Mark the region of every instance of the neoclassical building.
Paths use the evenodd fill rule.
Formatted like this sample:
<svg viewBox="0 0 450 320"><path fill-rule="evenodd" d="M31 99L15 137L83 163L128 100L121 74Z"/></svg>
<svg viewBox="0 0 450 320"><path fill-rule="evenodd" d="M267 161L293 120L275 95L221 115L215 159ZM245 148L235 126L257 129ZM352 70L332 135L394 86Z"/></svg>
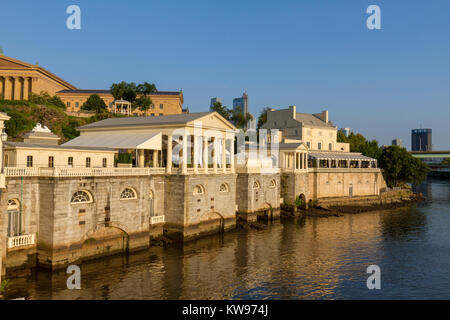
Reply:
<svg viewBox="0 0 450 320"><path fill-rule="evenodd" d="M60 97L62 101L66 104L67 112L72 113L80 112L81 107L86 100L93 94L99 95L105 102L108 107L110 112L115 112L113 106L114 98L109 90L92 90L80 89L71 84L38 65L31 64L0 54L0 93L3 98L7 100L28 100L30 93L39 94L43 92ZM144 111L137 110L124 110L120 112L127 115L142 116L142 115L153 116L157 116L186 113L188 111L183 109L183 91L159 91L148 95L153 103L148 110Z"/></svg>

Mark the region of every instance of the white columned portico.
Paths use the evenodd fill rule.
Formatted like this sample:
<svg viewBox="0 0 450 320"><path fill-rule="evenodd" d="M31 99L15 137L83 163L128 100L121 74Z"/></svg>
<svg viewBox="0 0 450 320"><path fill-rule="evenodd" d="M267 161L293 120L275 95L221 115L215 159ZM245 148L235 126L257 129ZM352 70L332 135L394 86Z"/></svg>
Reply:
<svg viewBox="0 0 450 320"><path fill-rule="evenodd" d="M226 173L227 168L226 163L226 138L225 133L222 138L222 168L223 173Z"/></svg>
<svg viewBox="0 0 450 320"><path fill-rule="evenodd" d="M230 142L230 162L231 172L234 173L235 173L235 167L234 150L234 139L231 139Z"/></svg>
<svg viewBox="0 0 450 320"><path fill-rule="evenodd" d="M188 140L187 142L188 137L187 133L184 133L183 136L182 154L182 174L186 174L187 172L187 148Z"/></svg>
<svg viewBox="0 0 450 320"><path fill-rule="evenodd" d="M208 173L208 165L209 167L208 158L208 138L207 136L203 136L203 150L202 148L203 154L203 164L204 172L207 173Z"/></svg>
<svg viewBox="0 0 450 320"><path fill-rule="evenodd" d="M215 136L213 142L213 172L216 173L217 173L218 166L217 165L218 160L217 143L217 136Z"/></svg>
<svg viewBox="0 0 450 320"><path fill-rule="evenodd" d="M167 135L167 156L166 171L169 175L171 173L172 169L172 135Z"/></svg>
<svg viewBox="0 0 450 320"><path fill-rule="evenodd" d="M159 150L153 150L153 167L158 168L156 167L160 167L159 166L158 151Z"/></svg>
<svg viewBox="0 0 450 320"><path fill-rule="evenodd" d="M199 136L194 135L193 138L194 142L193 143L193 162L194 173L197 174L198 172L198 144Z"/></svg>

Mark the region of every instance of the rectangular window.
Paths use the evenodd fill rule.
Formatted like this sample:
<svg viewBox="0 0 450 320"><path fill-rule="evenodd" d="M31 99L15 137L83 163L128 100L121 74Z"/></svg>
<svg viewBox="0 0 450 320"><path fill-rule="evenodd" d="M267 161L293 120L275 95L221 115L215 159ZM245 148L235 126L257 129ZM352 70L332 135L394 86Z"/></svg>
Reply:
<svg viewBox="0 0 450 320"><path fill-rule="evenodd" d="M92 158L88 157L86 159L86 168L90 168L91 166L91 159Z"/></svg>
<svg viewBox="0 0 450 320"><path fill-rule="evenodd" d="M151 113L151 116L154 117L156 115L153 113Z"/></svg>
<svg viewBox="0 0 450 320"><path fill-rule="evenodd" d="M33 156L27 156L27 167L33 167Z"/></svg>
<svg viewBox="0 0 450 320"><path fill-rule="evenodd" d="M322 149L322 145L319 141L318 146L318 150L321 150Z"/></svg>
<svg viewBox="0 0 450 320"><path fill-rule="evenodd" d="M151 104L150 108L153 109L155 108L154 104Z"/></svg>
<svg viewBox="0 0 450 320"><path fill-rule="evenodd" d="M329 146L329 150L332 151L332 144L330 142Z"/></svg>
<svg viewBox="0 0 450 320"><path fill-rule="evenodd" d="M103 159L102 163L104 168L108 167L107 166L107 158L103 158Z"/></svg>
<svg viewBox="0 0 450 320"><path fill-rule="evenodd" d="M70 102L66 102L67 107L70 108Z"/></svg>
<svg viewBox="0 0 450 320"><path fill-rule="evenodd" d="M68 157L68 165L71 169L73 166L73 157Z"/></svg>
<svg viewBox="0 0 450 320"><path fill-rule="evenodd" d="M79 102L76 102L75 105L76 108L80 107L79 106Z"/></svg>
<svg viewBox="0 0 450 320"><path fill-rule="evenodd" d="M9 166L9 155L5 154L4 161L4 166L7 167Z"/></svg>
<svg viewBox="0 0 450 320"><path fill-rule="evenodd" d="M159 116L163 116L163 113L160 113Z"/></svg>
<svg viewBox="0 0 450 320"><path fill-rule="evenodd" d="M163 104L160 104L160 109L163 109Z"/></svg>
<svg viewBox="0 0 450 320"><path fill-rule="evenodd" d="M53 168L54 166L54 158L53 156L49 156L48 161L48 166L49 168Z"/></svg>

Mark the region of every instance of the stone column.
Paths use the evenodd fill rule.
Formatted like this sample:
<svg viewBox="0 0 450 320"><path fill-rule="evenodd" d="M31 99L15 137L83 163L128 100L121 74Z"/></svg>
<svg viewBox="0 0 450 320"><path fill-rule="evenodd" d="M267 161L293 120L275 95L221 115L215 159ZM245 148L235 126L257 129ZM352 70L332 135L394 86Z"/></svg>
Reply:
<svg viewBox="0 0 450 320"><path fill-rule="evenodd" d="M230 141L230 162L231 172L234 173L235 173L235 167L234 150L234 141L232 138Z"/></svg>
<svg viewBox="0 0 450 320"><path fill-rule="evenodd" d="M4 80L5 80L4 91L4 99L7 100L12 100L12 85L11 78L9 77L5 77Z"/></svg>
<svg viewBox="0 0 450 320"><path fill-rule="evenodd" d="M182 154L182 174L187 174L187 147L188 143L187 138L188 140L188 135L185 133L183 136Z"/></svg>
<svg viewBox="0 0 450 320"><path fill-rule="evenodd" d="M167 143L167 157L166 172L169 174L171 174L172 170L172 135L167 135L168 138Z"/></svg>
<svg viewBox="0 0 450 320"><path fill-rule="evenodd" d="M20 100L21 98L21 87L20 78L16 77L14 79L14 100Z"/></svg>
<svg viewBox="0 0 450 320"><path fill-rule="evenodd" d="M158 151L159 150L153 150L153 167L155 168L159 167Z"/></svg>
<svg viewBox="0 0 450 320"><path fill-rule="evenodd" d="M198 146L198 142L199 136L194 135L193 137L194 141L193 146L193 162L194 174L198 174L198 150L197 152Z"/></svg>
<svg viewBox="0 0 450 320"><path fill-rule="evenodd" d="M0 96L4 95L3 94L4 84L4 77L0 77Z"/></svg>
<svg viewBox="0 0 450 320"><path fill-rule="evenodd" d="M203 136L203 164L204 172L207 173L208 173L208 138L209 137Z"/></svg>
<svg viewBox="0 0 450 320"><path fill-rule="evenodd" d="M29 98L29 78L27 77L24 78L23 87L23 100L28 100Z"/></svg>
<svg viewBox="0 0 450 320"><path fill-rule="evenodd" d="M304 154L305 164L305 169L308 169L308 158L306 153Z"/></svg>
<svg viewBox="0 0 450 320"><path fill-rule="evenodd" d="M138 166L139 168L143 168L145 163L145 159L144 150L142 149L138 149Z"/></svg>
<svg viewBox="0 0 450 320"><path fill-rule="evenodd" d="M222 138L222 161L223 173L226 173L227 166L226 165L226 139L225 134Z"/></svg>
<svg viewBox="0 0 450 320"><path fill-rule="evenodd" d="M213 150L214 154L213 159L213 172L216 173L217 173L217 162L218 158L217 147L217 137L214 137L213 144Z"/></svg>

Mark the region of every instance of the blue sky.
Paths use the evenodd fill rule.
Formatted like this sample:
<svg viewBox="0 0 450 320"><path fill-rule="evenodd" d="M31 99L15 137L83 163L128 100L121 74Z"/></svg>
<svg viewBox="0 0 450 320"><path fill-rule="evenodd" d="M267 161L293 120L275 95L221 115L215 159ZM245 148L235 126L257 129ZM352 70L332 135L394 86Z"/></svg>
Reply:
<svg viewBox="0 0 450 320"><path fill-rule="evenodd" d="M389 144L393 138L401 138L409 149L411 128L428 127L433 129L434 149L450 149L450 2L446 0L421 1L307 0L285 1L214 1L135 0L125 1L67 1L63 0L27 1L16 0L2 3L0 14L0 44L6 55L32 63L36 62L78 87L88 89L105 89L117 81L154 82L159 90L183 90L186 105L192 112L208 110L210 97L219 96L227 107L246 89L249 95L250 112L257 116L263 107L283 108L295 104L298 111L314 113L326 109L330 110L330 118L338 127L349 127L382 144ZM67 30L66 25L66 8L72 4L79 5L82 13L82 30ZM372 4L380 5L382 30L366 29L366 8Z"/></svg>

